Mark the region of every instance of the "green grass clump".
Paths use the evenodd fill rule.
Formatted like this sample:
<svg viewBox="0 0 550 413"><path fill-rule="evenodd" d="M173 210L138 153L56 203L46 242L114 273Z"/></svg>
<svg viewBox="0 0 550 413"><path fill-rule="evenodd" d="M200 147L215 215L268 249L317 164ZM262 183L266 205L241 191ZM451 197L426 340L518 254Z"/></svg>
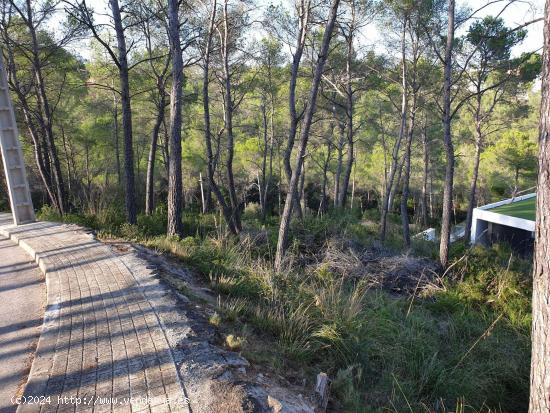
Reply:
<svg viewBox="0 0 550 413"><path fill-rule="evenodd" d="M490 311L496 314L502 314L514 326L521 329L525 334L529 333L531 322L531 294L532 290L531 271L531 263L513 254L509 248L499 245L495 245L489 249L478 247L471 249L461 257L455 259L450 278L446 280L446 290L435 295L437 299L432 307L441 311L460 312L465 308L480 311Z"/></svg>

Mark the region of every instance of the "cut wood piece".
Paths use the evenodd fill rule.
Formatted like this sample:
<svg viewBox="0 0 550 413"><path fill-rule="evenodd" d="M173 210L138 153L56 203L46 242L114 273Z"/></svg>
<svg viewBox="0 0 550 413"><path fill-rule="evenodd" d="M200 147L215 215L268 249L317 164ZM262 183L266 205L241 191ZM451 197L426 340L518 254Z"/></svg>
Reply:
<svg viewBox="0 0 550 413"><path fill-rule="evenodd" d="M318 405L321 410L319 411L325 412L327 408L329 397L330 381L326 373L322 372L317 375L317 379L315 389L315 397Z"/></svg>

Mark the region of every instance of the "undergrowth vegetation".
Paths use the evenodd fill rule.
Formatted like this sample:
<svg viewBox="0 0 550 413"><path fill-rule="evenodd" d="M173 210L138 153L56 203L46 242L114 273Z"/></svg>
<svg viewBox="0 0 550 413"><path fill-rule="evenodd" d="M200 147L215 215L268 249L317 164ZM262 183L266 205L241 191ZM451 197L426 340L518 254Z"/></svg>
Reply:
<svg viewBox="0 0 550 413"><path fill-rule="evenodd" d="M333 410L355 412L519 412L527 411L528 399L530 344L530 264L503 246L471 249L459 244L453 246L453 261L448 271L431 270L414 279L413 288L387 289L378 274L355 272L349 269L364 264L363 255L374 254L409 260L418 255L430 258L436 253L434 245L417 240L408 256L402 254L397 225L391 227L388 242L382 246L376 241L377 221L372 210L363 216L357 211L306 218L292 227L291 244L284 272L276 273L271 265L276 241L276 221L262 223L254 213L246 213L244 219L245 230L239 239L228 237L220 224L220 216L191 214L183 216L187 238L179 239L165 237L165 212L161 206L152 216L140 216L136 226L127 225L119 211L106 211L90 216L66 215L63 220L95 229L100 237L124 238L170 254L192 269L220 295L216 312L209 322L234 332L226 337L226 346L247 356L251 361L264 364L291 379L311 381L319 371L326 371L332 379ZM40 219L60 220L51 210L43 208Z"/></svg>

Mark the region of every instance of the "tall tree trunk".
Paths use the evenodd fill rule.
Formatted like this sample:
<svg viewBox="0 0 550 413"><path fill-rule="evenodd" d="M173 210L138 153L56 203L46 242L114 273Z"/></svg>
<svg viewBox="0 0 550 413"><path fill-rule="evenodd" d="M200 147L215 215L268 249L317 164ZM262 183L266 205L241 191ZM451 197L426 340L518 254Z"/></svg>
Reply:
<svg viewBox="0 0 550 413"><path fill-rule="evenodd" d="M310 0L300 0L298 21L299 27L298 34L296 40L296 45L291 66L289 89L289 105L290 123L287 144L283 156L283 163L289 189L292 175L291 157L295 142L300 117L297 112L296 105L296 89L300 64L304 49L308 31L311 2ZM293 209L299 218L301 218L301 209L299 205L295 205ZM297 192L293 197L294 201L299 199L299 195Z"/></svg>
<svg viewBox="0 0 550 413"><path fill-rule="evenodd" d="M403 178L401 204L400 206L403 230L403 236L405 247L409 249L411 244L410 233L410 224L408 212L408 203L410 195L411 156L411 149L415 131L415 126L418 98L418 94L420 87L417 81L418 77L418 63L420 59L421 53L419 45L419 37L415 28L411 25L410 36L411 40L412 60L410 81L412 98L409 123L408 134L405 151L404 174Z"/></svg>
<svg viewBox="0 0 550 413"><path fill-rule="evenodd" d="M115 151L115 155L117 178L117 182L120 188L122 181L120 157L119 132L118 111L118 103L117 99L116 92L113 92L113 139Z"/></svg>
<svg viewBox="0 0 550 413"><path fill-rule="evenodd" d="M444 61L443 110L444 145L446 160L445 177L443 199L440 244L440 262L443 267L448 266L451 223L453 192L454 168L454 150L451 133L451 86L452 64L452 56L455 26L454 22L455 16L455 0L448 0L448 18L447 37Z"/></svg>
<svg viewBox="0 0 550 413"><path fill-rule="evenodd" d="M405 18L403 22L403 27L401 35L402 79L402 91L401 114L401 118L399 134L397 141L394 146L392 154L392 162L384 196L381 214L380 227L380 238L383 242L386 236L387 218L388 212L391 207L392 202L392 189L394 180L398 167L398 157L400 146L406 131L407 109L407 75L406 52L406 39L407 19Z"/></svg>
<svg viewBox="0 0 550 413"><path fill-rule="evenodd" d="M428 188L429 166L429 147L426 128L426 117L424 117L424 123L422 133L423 162L422 192L421 195L421 218L420 220L423 227L426 227L428 223Z"/></svg>
<svg viewBox="0 0 550 413"><path fill-rule="evenodd" d="M40 51L34 19L31 0L26 0L27 15L25 20L31 37L33 72L36 84L36 89L38 100L38 108L40 115L38 118L42 128L48 154L53 166L52 175L57 201L57 208L62 215L65 212L66 202L66 194L60 162L56 147L53 129L53 118L52 111L46 91L44 79L42 71L42 63L40 59Z"/></svg>
<svg viewBox="0 0 550 413"><path fill-rule="evenodd" d="M337 148L337 164L334 179L334 192L333 194L334 198L333 203L335 208L339 206L339 195L341 191L340 187L342 170L343 162L343 150L345 143L344 139L345 129L345 125L342 121L338 121L340 134L339 135L339 140Z"/></svg>
<svg viewBox="0 0 550 413"><path fill-rule="evenodd" d="M344 208L346 204L348 188L354 161L354 126L353 122L354 108L352 78L352 67L351 69L353 54L353 29L350 29L350 33L347 39L346 75L346 107L347 129L347 140L348 150L347 154L346 167L344 171L342 183L339 194L338 205L340 208Z"/></svg>
<svg viewBox="0 0 550 413"><path fill-rule="evenodd" d="M234 106L231 81L231 76L229 66L229 23L228 0L224 0L223 15L223 33L221 50L223 62L223 74L225 109L224 117L227 140L226 170L227 184L231 209L231 217L234 229L238 232L242 231L241 222L241 207L236 192L233 169L234 147L233 118Z"/></svg>
<svg viewBox="0 0 550 413"><path fill-rule="evenodd" d="M67 179L68 193L70 194L72 190L72 185L74 181L73 169L70 161L71 155L69 151L68 142L67 144L67 139L63 125L60 125L62 141L66 167L67 169Z"/></svg>
<svg viewBox="0 0 550 413"><path fill-rule="evenodd" d="M3 34L6 54L6 65L9 85L11 90L15 93L21 106L25 123L33 144L33 151L39 174L47 194L49 201L53 207L57 208L57 198L51 183L51 176L44 157L44 149L41 142L38 129L33 120L33 116L26 96L19 81L15 64L15 58L12 46L4 27L2 34Z"/></svg>
<svg viewBox="0 0 550 413"><path fill-rule="evenodd" d="M11 41L7 26L1 25L5 56L4 54L8 81L10 88L16 95L22 110L26 126L32 141L34 155L39 174L47 194L50 204L58 210L58 200L52 182L46 146L43 142L39 129L34 122L34 117L31 111L29 102L17 75L17 70L13 46L13 42Z"/></svg>
<svg viewBox="0 0 550 413"><path fill-rule="evenodd" d="M266 208L264 208L264 212L262 216L262 221L265 222L267 214L268 206L270 211L272 210L270 202L269 189L271 187L273 178L273 158L274 154L275 134L274 118L275 116L275 106L273 89L271 87L270 100L271 107L270 116L270 127L269 160L269 170L266 182L264 188L264 203L266 204ZM270 77L271 80L271 74Z"/></svg>
<svg viewBox="0 0 550 413"><path fill-rule="evenodd" d="M340 0L332 0L330 12L325 29L319 55L316 64L313 78L308 101L308 105L304 114L304 119L300 135L300 139L295 166L293 170L281 220L280 225L275 260L275 267L277 271L281 270L287 242L291 214L293 205L295 202L295 194L297 190L299 175L303 162L307 147L311 125L316 106L319 86L324 67L328 56L329 47L337 15L337 12Z"/></svg>
<svg viewBox="0 0 550 413"><path fill-rule="evenodd" d="M542 75L542 92L540 116L539 145L539 169L537 191L534 263L532 309L532 328L531 377L529 413L546 413L550 411L550 1L547 0L545 5L543 62Z"/></svg>
<svg viewBox="0 0 550 413"><path fill-rule="evenodd" d="M159 82L157 88L159 92L159 101L157 107L157 114L151 137L151 144L149 150L146 177L146 192L145 213L148 215L152 215L154 208L154 177L155 165L158 142L160 131L165 114L166 98L166 94L164 91L164 82Z"/></svg>
<svg viewBox="0 0 550 413"><path fill-rule="evenodd" d="M170 99L170 153L169 170L168 193L168 213L167 234L170 236L183 236L182 212L183 204L183 197L181 159L182 153L181 138L182 116L183 84L183 63L182 50L179 32L179 0L168 0L168 15L169 29L172 63L172 87Z"/></svg>
<svg viewBox="0 0 550 413"><path fill-rule="evenodd" d="M219 150L214 154L212 147L212 139L209 103L209 83L210 79L209 72L210 58L212 39L215 24L216 16L217 1L213 0L208 32L204 51L203 78L203 102L204 124L205 129L204 134L207 159L207 175L209 187L214 194L218 202L227 225L231 233L236 235L238 232L233 223L231 211L215 179L215 173L218 154Z"/></svg>
<svg viewBox="0 0 550 413"><path fill-rule="evenodd" d="M132 224L136 224L137 218L134 171L134 159L132 121L131 102L129 86L129 71L126 42L118 0L109 0L113 16L114 26L117 40L121 99L124 152L124 160L125 200L127 219L128 223Z"/></svg>
<svg viewBox="0 0 550 413"><path fill-rule="evenodd" d="M400 206L402 222L404 244L406 248L410 248L411 243L410 236L410 226L408 212L408 203L410 192L411 155L411 148L414 135L414 131L416 110L416 102L417 100L416 91L413 91L412 108L410 117L408 134L406 144L405 152L404 171L402 187L402 194ZM413 81L413 90L415 87Z"/></svg>
<svg viewBox="0 0 550 413"><path fill-rule="evenodd" d="M268 147L268 127L267 114L265 104L264 102L261 107L262 109L263 133L263 141L262 162L262 166L261 171L262 175L261 179L258 184L259 197L260 201L261 211L261 217L263 221L264 217L265 219L267 206L265 193L266 195L267 193L266 187L267 183L267 169Z"/></svg>
<svg viewBox="0 0 550 413"><path fill-rule="evenodd" d="M326 157L323 161L322 170L323 171L321 187L322 189L320 202L319 204L318 215L323 215L327 210L328 205L327 204L327 175L332 153L332 142L329 140L327 143L327 153ZM334 124L335 123L331 122L331 136L334 129Z"/></svg>

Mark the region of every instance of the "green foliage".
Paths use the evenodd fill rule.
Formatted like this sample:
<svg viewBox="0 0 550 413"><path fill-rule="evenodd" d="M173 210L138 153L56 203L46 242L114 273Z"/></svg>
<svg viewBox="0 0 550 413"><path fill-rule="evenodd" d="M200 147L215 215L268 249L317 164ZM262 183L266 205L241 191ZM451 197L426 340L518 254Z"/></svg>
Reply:
<svg viewBox="0 0 550 413"><path fill-rule="evenodd" d="M516 44L520 42L526 37L526 30L517 30L513 31L506 27L502 18L496 18L492 16L487 16L480 20L475 21L469 28L466 37L468 41L485 55L485 59L492 61L496 61L508 59L510 54L511 48Z"/></svg>
<svg viewBox="0 0 550 413"><path fill-rule="evenodd" d="M496 245L489 249L476 247L457 259L452 271L453 277L461 282L449 281L447 290L437 295L438 299L433 303L433 308L440 311L461 312L465 308L484 311L489 309L494 313L504 315L510 324L522 330L528 336L531 322L531 263L515 256L509 248L501 245Z"/></svg>
<svg viewBox="0 0 550 413"><path fill-rule="evenodd" d="M495 150L499 158L510 166L515 172L517 174L524 171L534 171L536 164L536 143L532 142L527 134L517 131L512 130L503 134L501 139L495 146Z"/></svg>

